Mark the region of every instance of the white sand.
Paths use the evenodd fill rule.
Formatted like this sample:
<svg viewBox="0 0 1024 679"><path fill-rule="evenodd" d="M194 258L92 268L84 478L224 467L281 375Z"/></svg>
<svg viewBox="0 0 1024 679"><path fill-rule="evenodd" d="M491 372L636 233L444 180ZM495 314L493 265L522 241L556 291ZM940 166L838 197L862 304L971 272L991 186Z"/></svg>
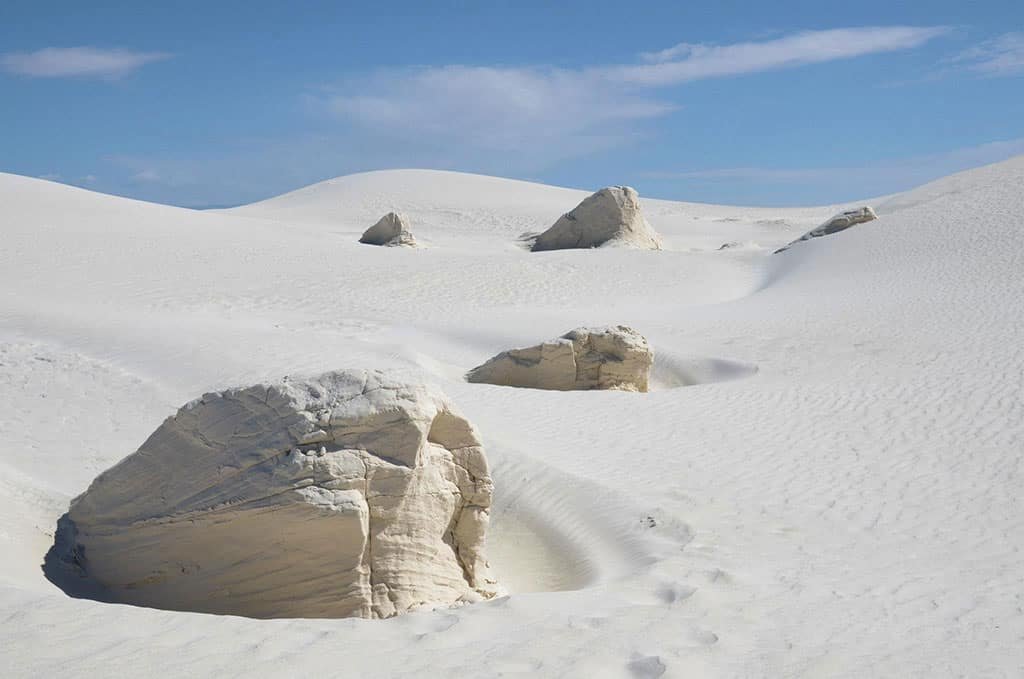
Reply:
<svg viewBox="0 0 1024 679"><path fill-rule="evenodd" d="M717 677L1020 676L1024 665L1024 516L1021 505L1024 411L1024 158L1016 158L873 203L880 219L770 255L842 208L754 209L643 200L644 215L664 239L666 250L523 251L515 237L547 227L588 193L443 172L377 172L343 178L237 210L203 213L113 198L38 180L0 174L0 676L456 676ZM480 431L492 463L496 487L489 552L510 597L458 609L409 614L392 620L258 620L156 610L71 599L44 579L40 566L58 517L98 473L134 450L181 402L210 389L338 367L418 368L437 381ZM540 391L464 383L460 376L502 347L525 346L574 326L622 323L646 335L657 355L651 393ZM425 249L370 248L356 243L363 230L390 209L407 212Z"/></svg>

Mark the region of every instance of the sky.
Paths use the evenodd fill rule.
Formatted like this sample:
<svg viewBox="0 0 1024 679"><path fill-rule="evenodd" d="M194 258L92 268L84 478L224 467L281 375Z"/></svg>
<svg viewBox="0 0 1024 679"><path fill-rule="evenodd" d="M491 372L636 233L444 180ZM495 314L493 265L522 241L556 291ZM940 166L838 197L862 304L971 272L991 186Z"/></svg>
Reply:
<svg viewBox="0 0 1024 679"><path fill-rule="evenodd" d="M3 0L0 11L0 170L168 204L197 207L240 205L344 174L388 168L427 168L474 172L587 189L625 183L652 197L746 205L805 205L841 202L903 190L952 172L1024 153L1024 3L1019 0L839 2L805 1L565 2L436 0L424 2L138 2Z"/></svg>

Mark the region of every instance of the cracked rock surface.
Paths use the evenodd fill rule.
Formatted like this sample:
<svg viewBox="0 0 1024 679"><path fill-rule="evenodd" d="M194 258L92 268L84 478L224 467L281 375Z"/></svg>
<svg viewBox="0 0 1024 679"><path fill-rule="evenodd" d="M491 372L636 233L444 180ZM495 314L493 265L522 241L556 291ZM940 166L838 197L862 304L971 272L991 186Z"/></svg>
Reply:
<svg viewBox="0 0 1024 679"><path fill-rule="evenodd" d="M405 246L414 247L416 243L410 229L409 221L405 216L392 212L385 215L375 224L365 231L359 239L361 243L384 246Z"/></svg>
<svg viewBox="0 0 1024 679"><path fill-rule="evenodd" d="M648 391L649 376L653 360L653 353L646 339L632 328L621 325L595 328L577 328L556 339L526 348L512 349L501 353L468 372L466 377L469 382L486 383L508 386L555 390L615 389L642 392Z"/></svg>
<svg viewBox="0 0 1024 679"><path fill-rule="evenodd" d="M660 237L647 222L641 211L637 192L632 187L615 186L604 188L588 197L575 208L558 219L555 224L535 238L531 247L532 251L619 246L659 250L662 246Z"/></svg>
<svg viewBox="0 0 1024 679"><path fill-rule="evenodd" d="M389 617L421 606L453 604L493 597L501 590L490 574L484 550L493 487L481 442L470 423L456 412L440 390L410 381L400 374L375 371L338 371L305 380L293 380L210 393L186 405L159 427L139 450L96 478L87 491L73 501L63 526L67 560L101 588L109 600L160 608L259 617Z"/></svg>

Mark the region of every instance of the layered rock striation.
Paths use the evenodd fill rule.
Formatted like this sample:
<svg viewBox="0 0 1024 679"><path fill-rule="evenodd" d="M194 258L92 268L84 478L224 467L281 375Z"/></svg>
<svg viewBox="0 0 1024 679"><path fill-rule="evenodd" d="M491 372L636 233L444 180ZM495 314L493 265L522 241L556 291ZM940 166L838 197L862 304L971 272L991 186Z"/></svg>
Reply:
<svg viewBox="0 0 1024 679"><path fill-rule="evenodd" d="M501 590L490 573L484 551L493 486L479 436L440 391L395 374L375 371L340 371L305 380L293 380L210 393L186 405L162 424L136 452L98 477L84 494L75 499L61 526L65 561L102 589L107 600L160 608L259 617L389 617L421 606L444 605L490 598Z"/></svg>
<svg viewBox="0 0 1024 679"><path fill-rule="evenodd" d="M555 390L615 389L644 392L648 391L650 371L653 363L653 352L645 338L630 327L620 325L597 328L577 328L558 338L534 346L509 350L501 353L468 372L466 377L469 382L486 383L508 386Z"/></svg>

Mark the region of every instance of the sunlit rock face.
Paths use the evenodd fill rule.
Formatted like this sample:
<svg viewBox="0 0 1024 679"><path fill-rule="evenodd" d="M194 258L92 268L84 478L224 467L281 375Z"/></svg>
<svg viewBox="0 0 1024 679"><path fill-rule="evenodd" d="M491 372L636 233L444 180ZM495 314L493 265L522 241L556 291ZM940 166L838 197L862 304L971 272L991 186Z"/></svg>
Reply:
<svg viewBox="0 0 1024 679"><path fill-rule="evenodd" d="M403 215L393 212L389 212L363 233L359 242L366 244L385 246L406 246L413 247L417 244L411 232L408 219Z"/></svg>
<svg viewBox="0 0 1024 679"><path fill-rule="evenodd" d="M533 239L531 249L535 251L613 246L619 246L646 249L661 249L661 239L643 217L637 192L632 187L615 186L604 188L588 197L575 208L558 219L554 225Z"/></svg>
<svg viewBox="0 0 1024 679"><path fill-rule="evenodd" d="M109 600L160 608L260 617L388 617L422 606L445 605L490 598L499 592L483 552L493 489L485 455L476 432L439 390L384 371L341 371L305 380L292 380L207 394L188 404L163 423L135 453L99 476L85 493L73 501L63 526L67 557Z"/></svg>
<svg viewBox="0 0 1024 679"><path fill-rule="evenodd" d="M650 371L653 364L653 353L646 339L632 328L622 325L594 328L577 328L558 338L530 347L508 350L497 355L467 373L467 381L509 386L555 390L613 389L644 392L648 391Z"/></svg>

